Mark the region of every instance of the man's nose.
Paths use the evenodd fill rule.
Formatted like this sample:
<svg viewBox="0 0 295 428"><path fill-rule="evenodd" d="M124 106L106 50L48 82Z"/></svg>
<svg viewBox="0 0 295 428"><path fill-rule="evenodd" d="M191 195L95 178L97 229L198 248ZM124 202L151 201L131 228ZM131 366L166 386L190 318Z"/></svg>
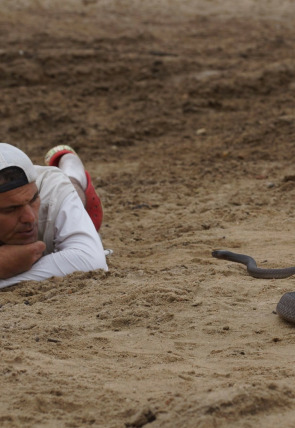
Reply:
<svg viewBox="0 0 295 428"><path fill-rule="evenodd" d="M22 207L22 209L20 219L21 222L24 223L34 223L36 218L36 217L35 213L33 209L30 205L26 205Z"/></svg>

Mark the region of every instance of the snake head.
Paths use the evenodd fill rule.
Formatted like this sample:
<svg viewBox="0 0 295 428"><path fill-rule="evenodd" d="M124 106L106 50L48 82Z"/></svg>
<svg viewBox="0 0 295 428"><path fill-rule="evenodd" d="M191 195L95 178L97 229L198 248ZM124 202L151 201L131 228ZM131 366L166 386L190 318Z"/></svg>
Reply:
<svg viewBox="0 0 295 428"><path fill-rule="evenodd" d="M212 252L212 256L216 258L231 261L233 261L232 258L233 253L229 252L231 251L223 250L215 250Z"/></svg>

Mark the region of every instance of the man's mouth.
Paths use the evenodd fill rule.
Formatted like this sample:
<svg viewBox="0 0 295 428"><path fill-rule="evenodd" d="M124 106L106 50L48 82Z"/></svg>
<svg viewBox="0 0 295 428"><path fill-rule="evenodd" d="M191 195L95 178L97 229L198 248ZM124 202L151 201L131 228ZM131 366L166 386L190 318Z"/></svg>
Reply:
<svg viewBox="0 0 295 428"><path fill-rule="evenodd" d="M34 232L34 228L33 228L31 229L30 229L19 232L21 234L29 234Z"/></svg>
<svg viewBox="0 0 295 428"><path fill-rule="evenodd" d="M24 239L34 237L36 233L36 227L34 226L32 227L27 229L21 230L17 232L17 235Z"/></svg>

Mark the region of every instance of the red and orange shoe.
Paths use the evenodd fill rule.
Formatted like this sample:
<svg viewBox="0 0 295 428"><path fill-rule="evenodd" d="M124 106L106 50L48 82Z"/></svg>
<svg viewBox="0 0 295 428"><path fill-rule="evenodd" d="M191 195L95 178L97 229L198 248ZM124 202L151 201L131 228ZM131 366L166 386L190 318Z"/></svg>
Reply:
<svg viewBox="0 0 295 428"><path fill-rule="evenodd" d="M92 183L89 173L85 170L87 181L87 187L85 191L86 200L86 204L85 208L91 219L97 231L99 231L102 223L103 215L103 211L101 201ZM66 153L70 153L74 154L78 156L74 149L67 145L59 145L49 150L45 156L45 164L49 166L58 166L60 158Z"/></svg>
<svg viewBox="0 0 295 428"><path fill-rule="evenodd" d="M63 155L67 153L71 153L77 155L77 154L74 149L67 145L59 145L54 147L47 152L45 156L45 164L49 166L54 166L58 167L58 164L60 159Z"/></svg>

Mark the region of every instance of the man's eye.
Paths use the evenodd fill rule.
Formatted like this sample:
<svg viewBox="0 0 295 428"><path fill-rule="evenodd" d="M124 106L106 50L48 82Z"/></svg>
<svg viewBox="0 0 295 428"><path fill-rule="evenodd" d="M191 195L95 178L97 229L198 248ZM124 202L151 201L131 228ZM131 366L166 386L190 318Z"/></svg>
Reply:
<svg viewBox="0 0 295 428"><path fill-rule="evenodd" d="M3 209L0 211L4 214L8 214L14 212L16 208L14 207L11 207Z"/></svg>
<svg viewBox="0 0 295 428"><path fill-rule="evenodd" d="M35 203L37 200L38 202L39 196L39 194L38 194L36 195L35 195L33 199L32 199L30 203L31 205Z"/></svg>

